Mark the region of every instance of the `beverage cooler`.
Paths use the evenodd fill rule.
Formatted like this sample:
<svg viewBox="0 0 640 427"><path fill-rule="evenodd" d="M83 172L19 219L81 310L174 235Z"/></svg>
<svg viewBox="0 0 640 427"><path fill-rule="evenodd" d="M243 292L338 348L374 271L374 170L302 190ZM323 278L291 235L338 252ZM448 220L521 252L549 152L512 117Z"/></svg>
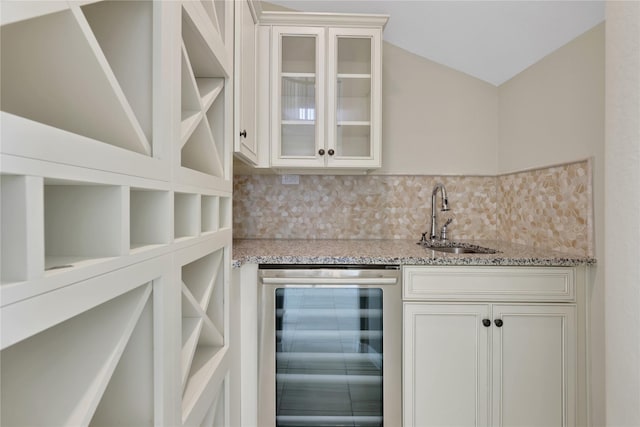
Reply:
<svg viewBox="0 0 640 427"><path fill-rule="evenodd" d="M335 427L339 426L386 427L397 427L401 425L400 405L401 381L400 357L401 345L401 297L399 267L386 265L358 266L261 265L259 271L262 303L260 345L259 400L259 426L296 427Z"/></svg>

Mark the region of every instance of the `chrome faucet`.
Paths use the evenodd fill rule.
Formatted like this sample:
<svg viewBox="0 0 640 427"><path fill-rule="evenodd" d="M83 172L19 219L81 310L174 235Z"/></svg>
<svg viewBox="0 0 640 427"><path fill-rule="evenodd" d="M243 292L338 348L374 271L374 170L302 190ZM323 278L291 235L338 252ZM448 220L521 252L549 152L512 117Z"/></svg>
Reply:
<svg viewBox="0 0 640 427"><path fill-rule="evenodd" d="M436 199L437 194L439 189L441 192L442 201L441 212L449 211L447 195L446 190L443 184L439 183L434 186L432 193L431 202L431 223L430 240L435 240L437 236L436 237L437 222ZM446 230L444 234L445 234L444 238L446 239Z"/></svg>

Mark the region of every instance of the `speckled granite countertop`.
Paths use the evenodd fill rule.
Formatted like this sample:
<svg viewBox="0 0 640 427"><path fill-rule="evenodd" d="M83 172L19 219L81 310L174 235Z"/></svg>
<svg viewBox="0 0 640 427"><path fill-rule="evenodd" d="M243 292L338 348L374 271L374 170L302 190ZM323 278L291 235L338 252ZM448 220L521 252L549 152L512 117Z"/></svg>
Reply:
<svg viewBox="0 0 640 427"><path fill-rule="evenodd" d="M496 254L454 254L435 251L416 244L417 240L297 240L275 239L243 239L233 241L233 258L234 268L246 263L259 264L389 264L412 265L499 265L522 266L572 266L588 264L595 264L596 260L592 258L497 241L468 241L463 244L480 246L497 250Z"/></svg>

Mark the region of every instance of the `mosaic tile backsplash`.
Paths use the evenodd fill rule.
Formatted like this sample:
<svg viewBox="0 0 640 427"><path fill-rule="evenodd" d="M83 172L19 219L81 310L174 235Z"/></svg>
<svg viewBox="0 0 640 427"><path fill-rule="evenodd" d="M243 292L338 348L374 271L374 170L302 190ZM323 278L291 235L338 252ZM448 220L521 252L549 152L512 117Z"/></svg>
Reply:
<svg viewBox="0 0 640 427"><path fill-rule="evenodd" d="M592 255L591 204L591 169L589 160L561 166L494 177L478 176L387 176L383 175L349 176L301 175L299 185L284 185L279 175L240 175L234 177L234 238L341 239L417 239L430 227L431 193L435 183L443 183L447 190L450 212L438 212L439 226L449 218L454 219L449 228L449 239L474 240L498 239L584 255ZM438 210L441 202L438 193L437 204Z"/></svg>
<svg viewBox="0 0 640 427"><path fill-rule="evenodd" d="M498 206L497 215L498 231L497 238L515 243L526 244L589 256L594 256L593 227L593 203L591 167L591 161L584 161L565 165L506 175L498 177Z"/></svg>

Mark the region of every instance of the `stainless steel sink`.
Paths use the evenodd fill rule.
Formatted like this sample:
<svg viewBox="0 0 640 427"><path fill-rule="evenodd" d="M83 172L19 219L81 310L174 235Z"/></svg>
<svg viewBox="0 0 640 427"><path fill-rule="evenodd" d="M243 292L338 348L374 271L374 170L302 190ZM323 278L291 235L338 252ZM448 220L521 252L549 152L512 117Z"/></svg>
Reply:
<svg viewBox="0 0 640 427"><path fill-rule="evenodd" d="M452 242L448 243L430 242L429 241L420 243L427 249L442 252L456 254L494 254L499 252L493 249L466 243L456 243Z"/></svg>
<svg viewBox="0 0 640 427"><path fill-rule="evenodd" d="M429 249L442 252L458 254L495 254L497 251L487 248L477 248L454 246L447 246L443 247L426 247Z"/></svg>

